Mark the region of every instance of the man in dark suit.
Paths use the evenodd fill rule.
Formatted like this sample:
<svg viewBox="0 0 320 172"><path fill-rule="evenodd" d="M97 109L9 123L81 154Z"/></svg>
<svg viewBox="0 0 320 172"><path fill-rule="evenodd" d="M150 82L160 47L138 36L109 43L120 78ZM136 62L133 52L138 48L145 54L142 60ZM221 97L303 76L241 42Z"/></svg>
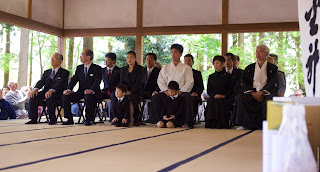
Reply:
<svg viewBox="0 0 320 172"><path fill-rule="evenodd" d="M116 64L116 54L114 53L107 53L105 56L105 61L106 67L102 69L102 79L104 84L104 88L102 90L102 98L105 99L109 99L111 95L115 90L120 81L120 68L114 64Z"/></svg>
<svg viewBox="0 0 320 172"><path fill-rule="evenodd" d="M267 62L267 57L269 53L269 48L264 45L259 45L256 50L256 54L257 62L249 65L246 67L242 76L242 82L244 92L239 95L237 99L237 114L236 123L242 126L236 129L238 130L247 129L258 129L262 128L262 121L266 119L266 102L278 93L278 81L277 66Z"/></svg>
<svg viewBox="0 0 320 172"><path fill-rule="evenodd" d="M202 93L204 89L203 81L201 72L197 70L193 69L192 69L194 81L194 85L191 91L189 92L191 96L192 96L194 100L193 99L194 105L194 113L195 115L198 114L198 105L202 103L201 96ZM186 54L184 57L184 63L188 65L192 68L192 67L194 63L194 59L192 55L190 54Z"/></svg>
<svg viewBox="0 0 320 172"><path fill-rule="evenodd" d="M29 93L30 97L29 104L29 118L32 120L25 124L36 124L38 116L38 107L42 100L46 99L46 104L48 108L48 112L50 120L48 125L55 125L57 120L55 113L57 105L60 104L61 106L61 97L63 92L67 87L68 83L69 71L65 70L61 66L63 60L63 56L58 53L54 53L51 58L51 63L52 69L49 69L44 72L41 78L37 83L33 90ZM44 87L42 91L38 90Z"/></svg>
<svg viewBox="0 0 320 172"><path fill-rule="evenodd" d="M146 56L146 66L143 70L143 89L144 87L143 98L146 99L151 99L152 95L155 91L159 91L159 88L157 82L158 77L160 70L154 66L156 62L157 58L156 54L152 53L148 53Z"/></svg>
<svg viewBox="0 0 320 172"><path fill-rule="evenodd" d="M225 69L227 73L231 74L233 82L233 88L234 86L233 94L234 96L238 95L238 94L240 87L240 83L239 83L241 78L242 72L242 70L237 68L233 67L233 62L235 61L235 57L234 54L230 53L226 53L224 56L225 60Z"/></svg>
<svg viewBox="0 0 320 172"><path fill-rule="evenodd" d="M285 73L283 71L279 70L278 71L278 75L279 85L278 96L280 97L284 97L285 92L286 90L286 80ZM273 64L277 66L278 64L278 55L274 54L269 54L269 57L268 55L267 60L268 62Z"/></svg>
<svg viewBox="0 0 320 172"><path fill-rule="evenodd" d="M93 57L93 52L88 49L83 50L80 56L80 59L83 64L78 66L76 70L74 75L73 75L67 88L63 93L62 100L64 111L64 117L68 119L68 121L64 122L63 125L74 125L73 117L71 113L71 102L74 102L84 98L84 101L86 106L85 110L86 120L84 125L89 126L94 119L95 109L97 101L101 98L100 84L101 82L102 74L101 70L103 69L98 65L92 63ZM77 92L70 91L73 89L77 82L79 82L79 88Z"/></svg>
<svg viewBox="0 0 320 172"><path fill-rule="evenodd" d="M242 69L239 68L240 58L238 55L234 55L233 66L234 68L242 70Z"/></svg>

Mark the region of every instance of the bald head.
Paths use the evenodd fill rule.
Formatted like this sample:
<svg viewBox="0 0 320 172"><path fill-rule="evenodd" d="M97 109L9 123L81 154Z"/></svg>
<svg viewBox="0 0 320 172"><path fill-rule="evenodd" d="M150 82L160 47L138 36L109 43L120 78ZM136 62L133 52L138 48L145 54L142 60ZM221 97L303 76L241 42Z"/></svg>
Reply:
<svg viewBox="0 0 320 172"><path fill-rule="evenodd" d="M62 63L63 59L63 56L60 54L56 52L51 56L51 65L54 69L60 67Z"/></svg>
<svg viewBox="0 0 320 172"><path fill-rule="evenodd" d="M258 45L256 49L256 57L259 64L260 65L262 65L267 59L268 54L269 56L269 48L267 46L263 45Z"/></svg>

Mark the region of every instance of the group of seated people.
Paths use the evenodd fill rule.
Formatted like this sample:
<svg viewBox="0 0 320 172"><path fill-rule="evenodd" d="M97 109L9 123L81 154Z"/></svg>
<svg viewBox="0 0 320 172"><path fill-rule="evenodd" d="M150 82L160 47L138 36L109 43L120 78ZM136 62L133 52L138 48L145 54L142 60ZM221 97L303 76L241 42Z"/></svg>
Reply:
<svg viewBox="0 0 320 172"><path fill-rule="evenodd" d="M137 62L135 51L129 51L126 57L127 65L121 68L116 65L116 54L108 52L105 56L105 69L92 62L94 55L90 49L83 50L80 56L81 65L77 66L75 73L68 82L70 72L60 67L64 57L58 53L54 53L51 58L52 69L46 70L33 89L27 94L29 116L30 120L25 124L37 124L38 115L37 111L41 101L45 100L49 117L49 126L57 123L56 106L62 106L64 110L64 117L68 119L61 125L74 125L73 116L71 112L71 104L84 98L85 110L85 120L84 125L88 126L94 123L96 106L98 102L107 99L111 100L111 106L110 122L115 126L130 126L141 121L139 104L145 99L150 99L151 103L149 108L150 122L159 128L167 127L171 128L176 127L193 128L198 107L202 102L201 95L204 89L201 72L191 68L195 62L191 54L184 55L184 63L180 61L183 51L183 46L174 43L171 47L172 62L162 67L156 67L157 55L149 52L146 56L146 67L142 67ZM228 52L223 56L215 56L212 61L215 71L208 79L207 92L210 97L207 101L207 106L205 112L205 128L230 128L235 125L242 126L236 129L262 129L262 121L266 119L266 101L275 96L283 96L286 88L285 74L277 69L278 57L273 54L269 54L269 48L263 44L256 47L256 62L249 65L243 70L239 69L239 57ZM73 88L79 83L78 90L73 92ZM103 89L99 89L101 81L103 81Z"/></svg>

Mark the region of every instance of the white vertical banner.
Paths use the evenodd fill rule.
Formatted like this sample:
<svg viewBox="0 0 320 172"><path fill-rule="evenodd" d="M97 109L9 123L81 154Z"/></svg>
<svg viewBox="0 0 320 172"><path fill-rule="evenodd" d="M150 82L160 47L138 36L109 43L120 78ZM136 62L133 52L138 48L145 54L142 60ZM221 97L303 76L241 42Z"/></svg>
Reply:
<svg viewBox="0 0 320 172"><path fill-rule="evenodd" d="M302 57L302 61L306 93L306 97L320 97L320 71L319 54L320 44L319 46L320 36L320 0L298 0L299 20L300 33Z"/></svg>

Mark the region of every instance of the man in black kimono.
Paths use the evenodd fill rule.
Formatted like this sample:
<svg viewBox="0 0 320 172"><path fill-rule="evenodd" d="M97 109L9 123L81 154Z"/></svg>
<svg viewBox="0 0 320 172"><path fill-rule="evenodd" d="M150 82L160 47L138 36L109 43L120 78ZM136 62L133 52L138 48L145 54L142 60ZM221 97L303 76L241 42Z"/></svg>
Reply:
<svg viewBox="0 0 320 172"><path fill-rule="evenodd" d="M237 106L237 112L236 123L242 126L236 130L247 129L262 129L262 121L266 119L266 104L267 100L271 100L273 96L277 95L278 89L278 81L277 66L267 62L267 57L269 53L269 48L264 45L259 45L256 49L256 54L257 62L249 65L245 69L242 78L243 90L245 91L239 95L236 102Z"/></svg>
<svg viewBox="0 0 320 172"><path fill-rule="evenodd" d="M73 117L71 113L71 102L75 102L83 98L86 106L85 111L86 120L84 125L89 126L94 119L96 103L100 99L101 93L100 88L101 78L101 72L102 68L98 65L92 63L93 57L93 52L88 49L83 50L80 56L80 59L83 64L78 66L67 88L63 93L62 100L64 111L64 117L68 119L68 121L64 122L63 125L74 125ZM73 89L77 82L79 82L79 88L77 92L72 92L72 88Z"/></svg>
<svg viewBox="0 0 320 172"><path fill-rule="evenodd" d="M67 88L69 75L69 71L65 70L61 66L63 60L63 56L58 53L54 53L51 58L51 63L52 69L45 70L41 78L37 83L34 88L30 93L29 108L29 118L32 120L25 124L36 124L38 116L38 106L40 105L41 101L45 99L48 109L49 119L50 117L49 125L54 125L57 121L55 113L57 105L61 105L61 99L63 91ZM43 89L42 91L38 92L42 87Z"/></svg>

